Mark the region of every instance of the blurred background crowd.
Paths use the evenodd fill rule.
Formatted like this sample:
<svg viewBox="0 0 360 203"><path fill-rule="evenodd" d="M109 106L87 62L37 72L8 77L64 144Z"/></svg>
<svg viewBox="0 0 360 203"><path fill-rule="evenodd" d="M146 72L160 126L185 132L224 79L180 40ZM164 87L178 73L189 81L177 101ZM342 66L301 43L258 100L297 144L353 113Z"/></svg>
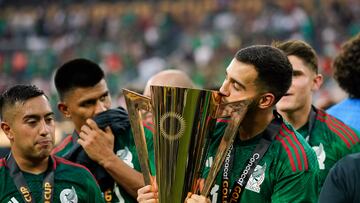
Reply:
<svg viewBox="0 0 360 203"><path fill-rule="evenodd" d="M6 88L16 83L29 83L36 84L50 96L55 110L57 99L52 80L54 70L67 60L78 57L84 57L99 63L106 73L108 85L116 105L116 98L120 98L123 87L141 91L149 77L163 69L178 69L185 70L199 87L215 89L221 85L226 66L239 48L254 44L271 44L274 40L302 39L314 47L319 56L321 74L325 75L325 83L321 91L314 97L320 107L325 108L341 99L345 96L333 80L331 66L333 57L338 53L342 42L360 32L360 1L356 0L174 0L67 0L61 1L39 0L0 0L0 93ZM62 120L60 114L57 119Z"/></svg>

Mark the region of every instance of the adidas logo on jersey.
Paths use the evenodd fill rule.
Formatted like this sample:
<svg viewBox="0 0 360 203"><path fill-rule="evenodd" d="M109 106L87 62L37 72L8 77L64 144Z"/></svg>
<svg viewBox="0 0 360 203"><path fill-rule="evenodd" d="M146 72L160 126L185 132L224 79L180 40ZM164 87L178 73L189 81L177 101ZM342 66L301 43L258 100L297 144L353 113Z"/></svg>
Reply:
<svg viewBox="0 0 360 203"><path fill-rule="evenodd" d="M15 199L17 198L13 197L10 199L11 200L7 202L9 203L20 203Z"/></svg>

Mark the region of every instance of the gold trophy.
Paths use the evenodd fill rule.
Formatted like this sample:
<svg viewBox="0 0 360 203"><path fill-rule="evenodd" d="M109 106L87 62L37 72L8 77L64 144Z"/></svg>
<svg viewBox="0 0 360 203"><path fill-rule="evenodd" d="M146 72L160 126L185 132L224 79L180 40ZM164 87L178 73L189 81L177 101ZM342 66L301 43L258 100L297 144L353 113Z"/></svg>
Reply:
<svg viewBox="0 0 360 203"><path fill-rule="evenodd" d="M124 94L137 150L140 164L146 185L152 184L150 175L148 154L143 126L142 113L145 109L153 114L154 127L155 131L153 137L154 143L156 174L156 178L158 186L158 198L160 203L183 203L189 192L208 196L209 192L217 174L221 167L227 152L237 133L238 127L247 110L250 101L242 101L230 103L223 103L223 97L216 91L176 87L156 86L151 86L151 99L142 95L123 88ZM223 117L229 117L229 122L225 131L209 173L207 177L203 188L199 188L202 171L205 161L210 139L214 131L217 118Z"/></svg>

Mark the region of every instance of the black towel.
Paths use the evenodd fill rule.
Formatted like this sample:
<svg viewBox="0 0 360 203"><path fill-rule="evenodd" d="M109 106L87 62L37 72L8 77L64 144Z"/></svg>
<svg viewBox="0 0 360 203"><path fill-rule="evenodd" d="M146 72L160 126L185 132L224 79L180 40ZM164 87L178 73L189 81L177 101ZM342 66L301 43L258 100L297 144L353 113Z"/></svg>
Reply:
<svg viewBox="0 0 360 203"><path fill-rule="evenodd" d="M119 141L129 143L128 131L130 130L130 124L127 112L121 107L114 109L110 109L106 111L100 113L93 118L99 127L99 128L104 129L109 125L115 137L114 146L114 154L120 149L121 145ZM105 171L105 169L89 158L83 148L76 142L75 143L68 153L66 153L63 157L69 160L83 165L87 167L93 174L97 180L101 189L101 191L105 191L110 188L113 188L114 182L113 178ZM73 136L73 140L78 140L78 134L74 131Z"/></svg>

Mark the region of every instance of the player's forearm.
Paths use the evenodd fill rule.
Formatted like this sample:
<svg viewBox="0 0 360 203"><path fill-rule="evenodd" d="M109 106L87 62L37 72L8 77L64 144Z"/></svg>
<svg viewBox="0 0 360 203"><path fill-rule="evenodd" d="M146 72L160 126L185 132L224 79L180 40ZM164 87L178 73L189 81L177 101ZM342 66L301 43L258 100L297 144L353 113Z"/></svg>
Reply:
<svg viewBox="0 0 360 203"><path fill-rule="evenodd" d="M142 174L129 166L115 155L110 157L100 163L107 172L112 176L115 181L133 197L136 198L137 196L137 190L144 186L144 182Z"/></svg>

